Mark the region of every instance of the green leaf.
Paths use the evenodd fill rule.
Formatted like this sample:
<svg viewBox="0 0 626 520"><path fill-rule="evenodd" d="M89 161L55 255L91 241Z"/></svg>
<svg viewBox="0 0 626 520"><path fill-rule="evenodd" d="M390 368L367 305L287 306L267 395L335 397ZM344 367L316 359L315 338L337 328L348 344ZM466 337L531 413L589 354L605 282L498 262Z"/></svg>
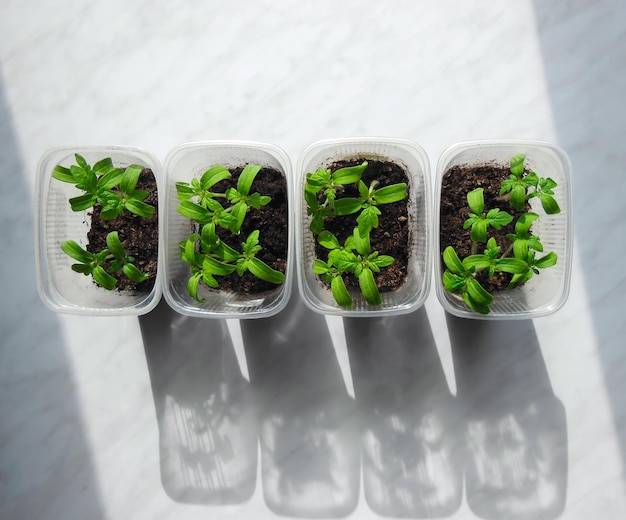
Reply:
<svg viewBox="0 0 626 520"><path fill-rule="evenodd" d="M485 290L479 282L474 278L469 278L467 284L467 291L472 301L476 303L480 306L492 304L493 298L489 292Z"/></svg>
<svg viewBox="0 0 626 520"><path fill-rule="evenodd" d="M268 282L276 284L282 284L285 280L285 276L282 272L275 270L259 259L255 257L249 258L248 268L251 273L257 277Z"/></svg>
<svg viewBox="0 0 626 520"><path fill-rule="evenodd" d="M451 271L447 270L443 273L442 279L445 291L458 292L464 289L467 283L467 277L459 276L450 272Z"/></svg>
<svg viewBox="0 0 626 520"><path fill-rule="evenodd" d="M373 206L368 207L364 208L357 218L358 228L360 233L362 237L369 233L373 228L377 228L379 224L378 216L382 213L377 207Z"/></svg>
<svg viewBox="0 0 626 520"><path fill-rule="evenodd" d="M539 268L546 268L554 266L557 262L558 258L557 253L551 252L546 255L534 261L534 265Z"/></svg>
<svg viewBox="0 0 626 520"><path fill-rule="evenodd" d="M314 215L312 219L309 227L310 231L314 234L318 234L323 230L324 222L324 218L322 214L318 213Z"/></svg>
<svg viewBox="0 0 626 520"><path fill-rule="evenodd" d="M114 231L107 234L106 240L107 246L109 250L114 257L119 260L124 260L127 256L126 252L119 239L118 232Z"/></svg>
<svg viewBox="0 0 626 520"><path fill-rule="evenodd" d="M488 222L482 219L478 219L473 222L472 227L470 233L470 239L475 242L484 243L487 241L487 228Z"/></svg>
<svg viewBox="0 0 626 520"><path fill-rule="evenodd" d="M353 301L349 293L341 276L334 276L331 282L331 291L334 298L338 305L342 307L349 308L353 307L354 305Z"/></svg>
<svg viewBox="0 0 626 520"><path fill-rule="evenodd" d="M485 269L490 267L491 263L491 259L485 255L470 255L462 260L462 264L467 271L474 269L475 270Z"/></svg>
<svg viewBox="0 0 626 520"><path fill-rule="evenodd" d="M528 212L522 215L521 215L515 225L515 231L517 235L527 234L530 230L532 223L540 216L537 214L532 212Z"/></svg>
<svg viewBox="0 0 626 520"><path fill-rule="evenodd" d="M125 207L132 213L144 218L150 218L154 215L155 209L154 207L139 200L130 199L126 201Z"/></svg>
<svg viewBox="0 0 626 520"><path fill-rule="evenodd" d="M478 313L483 314L488 314L490 311L488 305L479 303L473 300L467 291L462 293L463 299L468 307L472 310Z"/></svg>
<svg viewBox="0 0 626 520"><path fill-rule="evenodd" d="M263 167L259 165L247 165L243 170L240 175L237 186L237 191L243 195L248 195L251 188L253 182L256 176Z"/></svg>
<svg viewBox="0 0 626 520"><path fill-rule="evenodd" d="M211 220L212 215L207 209L196 203L187 200L180 203L177 210L180 214L184 216L200 223L205 223Z"/></svg>
<svg viewBox="0 0 626 520"><path fill-rule="evenodd" d="M107 157L100 160L95 163L94 164L92 169L100 175L110 171L113 167L113 163L111 158Z"/></svg>
<svg viewBox="0 0 626 520"><path fill-rule="evenodd" d="M187 200L194 196L195 192L193 188L187 183L183 182L178 182L174 185L176 186L177 194L178 199L182 201Z"/></svg>
<svg viewBox="0 0 626 520"><path fill-rule="evenodd" d="M84 264L88 264L93 260L94 256L90 253L81 247L73 240L69 240L61 243L61 248L67 255L76 260Z"/></svg>
<svg viewBox="0 0 626 520"><path fill-rule="evenodd" d="M388 255L379 255L373 260L372 261L374 264L380 268L382 267L386 267L394 263L396 261L395 260L392 256Z"/></svg>
<svg viewBox="0 0 626 520"><path fill-rule="evenodd" d="M330 267L323 260L319 259L314 259L313 268L313 273L317 275L322 275L326 274L330 272Z"/></svg>
<svg viewBox="0 0 626 520"><path fill-rule="evenodd" d="M89 170L90 169L89 165L83 156L77 153L75 153L75 160L79 167L85 170Z"/></svg>
<svg viewBox="0 0 626 520"><path fill-rule="evenodd" d="M143 282L148 279L148 276L143 273L134 265L130 263L125 263L122 269L125 275L131 280L137 283Z"/></svg>
<svg viewBox="0 0 626 520"><path fill-rule="evenodd" d="M202 265L204 270L207 271L213 275L223 276L231 274L236 270L236 266L232 264L227 264L209 256L205 256L204 260Z"/></svg>
<svg viewBox="0 0 626 520"><path fill-rule="evenodd" d="M352 214L357 212L361 209L362 205L362 201L360 199L352 198L344 198L335 200L334 205L335 210L337 215L343 216Z"/></svg>
<svg viewBox="0 0 626 520"><path fill-rule="evenodd" d="M350 246L355 248L359 254L364 256L369 255L371 248L370 241L370 237L369 233L362 235L360 231L357 227L353 232L352 236L348 238ZM349 243L346 241L346 245Z"/></svg>
<svg viewBox="0 0 626 520"><path fill-rule="evenodd" d="M379 305L383 302L379 292L372 272L369 268L364 268L361 272L358 277L361 291L367 302L373 305Z"/></svg>
<svg viewBox="0 0 626 520"><path fill-rule="evenodd" d="M77 211L82 211L94 206L97 197L93 194L88 193L76 197L70 198L69 201L72 211L79 212Z"/></svg>
<svg viewBox="0 0 626 520"><path fill-rule="evenodd" d="M231 215L234 217L232 222L229 227L229 228L233 234L239 234L242 225L245 219L247 212L248 207L245 202L241 201L236 204L232 207Z"/></svg>
<svg viewBox="0 0 626 520"><path fill-rule="evenodd" d="M513 219L512 215L505 211L501 211L499 208L494 208L489 211L486 218L488 222L494 229L498 230L502 227L508 225Z"/></svg>
<svg viewBox="0 0 626 520"><path fill-rule="evenodd" d="M111 169L106 173L99 178L97 184L98 190L109 190L117 186L120 182L123 175L122 171L119 169Z"/></svg>
<svg viewBox="0 0 626 520"><path fill-rule="evenodd" d="M407 195L407 185L404 183L400 183L384 187L374 191L374 200L379 204L387 204L400 201L405 199Z"/></svg>
<svg viewBox="0 0 626 520"><path fill-rule="evenodd" d="M102 266L96 266L92 273L93 277L97 284L108 290L114 289L117 284L117 280L112 276L107 273Z"/></svg>
<svg viewBox="0 0 626 520"><path fill-rule="evenodd" d="M132 164L127 167L122 176L120 182L120 189L123 193L128 194L132 193L135 189L140 175L144 168L143 166L136 164Z"/></svg>
<svg viewBox="0 0 626 520"><path fill-rule="evenodd" d="M366 160L360 165L342 168L335 171L332 175L333 185L345 185L354 183L359 181L361 177L362 173L366 168L368 164Z"/></svg>
<svg viewBox="0 0 626 520"><path fill-rule="evenodd" d="M73 264L71 265L71 269L76 272L87 276L91 274L93 270L93 266L89 264L85 264L79 263L81 264Z"/></svg>
<svg viewBox="0 0 626 520"><path fill-rule="evenodd" d="M481 215L484 211L484 201L483 188L477 188L467 193L467 198L468 204L472 212L477 215Z"/></svg>
<svg viewBox="0 0 626 520"><path fill-rule="evenodd" d="M497 260L496 264L496 268L500 271L506 272L512 274L520 274L525 272L529 268L526 262L520 259L516 258L505 258Z"/></svg>
<svg viewBox="0 0 626 520"><path fill-rule="evenodd" d="M52 177L57 180L68 183L75 184L76 180L71 173L70 169L60 165L56 165L52 173Z"/></svg>
<svg viewBox="0 0 626 520"><path fill-rule="evenodd" d="M520 154L512 157L510 163L510 167L511 173L517 177L517 178L521 178L524 172L524 168L525 154Z"/></svg>
<svg viewBox="0 0 626 520"><path fill-rule="evenodd" d="M318 243L324 247L324 248L332 250L332 249L336 249L341 247L339 242L337 238L333 234L326 230L324 230L319 234L318 239Z"/></svg>
<svg viewBox="0 0 626 520"><path fill-rule="evenodd" d="M459 258L456 252L452 246L445 247L443 254L443 259L445 264L450 271L454 274L461 275L465 275L466 271L463 264Z"/></svg>
<svg viewBox="0 0 626 520"><path fill-rule="evenodd" d="M202 277L202 273L196 273L188 280L188 284L187 286L188 292L192 298L200 302L205 300L198 297L198 289L199 283Z"/></svg>
<svg viewBox="0 0 626 520"><path fill-rule="evenodd" d="M516 185L512 190L511 195L510 202L513 208L518 211L522 211L524 209L526 201L526 189L521 185Z"/></svg>
<svg viewBox="0 0 626 520"><path fill-rule="evenodd" d="M210 168L204 172L200 179L199 183L202 190L208 190L218 182L231 177L229 170L223 165L215 165Z"/></svg>
<svg viewBox="0 0 626 520"><path fill-rule="evenodd" d="M548 214L557 214L561 211L559 206L555 199L550 194L540 193L538 196L544 210Z"/></svg>

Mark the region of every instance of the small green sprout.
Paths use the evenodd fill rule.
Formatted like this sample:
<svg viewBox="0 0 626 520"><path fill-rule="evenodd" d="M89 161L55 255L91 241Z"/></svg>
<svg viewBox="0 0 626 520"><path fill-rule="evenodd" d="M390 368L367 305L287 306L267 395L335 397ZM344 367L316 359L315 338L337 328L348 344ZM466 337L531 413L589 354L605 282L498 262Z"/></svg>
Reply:
<svg viewBox="0 0 626 520"><path fill-rule="evenodd" d="M98 204L102 207L101 216L103 220L113 220L125 210L144 218L151 218L155 211L154 207L142 201L148 196L148 191L135 189L140 175L144 168L138 164L133 164L124 169L114 167L111 158L103 159L90 166L82 155L75 153L76 164L67 168L58 164L53 171L52 177L60 181L73 184L86 193L69 199L72 211L82 211L90 208Z"/></svg>
<svg viewBox="0 0 626 520"><path fill-rule="evenodd" d="M509 288L513 288L527 282L542 269L554 266L558 259L556 253L551 252L539 258L535 256L536 252L543 252L543 246L539 238L531 232L531 226L540 216L537 212L524 212L515 223L515 232L505 235L511 242L504 252L493 236L488 238L490 228L498 230L514 221L512 215L497 208L485 209L484 188L477 188L467 193L467 199L471 212L463 227L470 230L470 239L472 243L472 253L461 260L452 246L446 247L443 253L443 261L446 267L442 279L445 290L461 295L465 303L471 310L483 314L489 313L493 297L480 283L476 277L479 272L486 271L490 279L500 272L511 275ZM502 182L500 193L500 200L508 200L515 211L523 211L528 200L538 197L546 214L554 214L561 211L553 196L556 183L551 179L540 178L535 172L525 173L525 155L520 154L513 157L510 162L511 176ZM479 245L486 243L481 253L477 252Z"/></svg>
<svg viewBox="0 0 626 520"><path fill-rule="evenodd" d="M554 189L558 184L551 178L541 178L533 171L526 174L524 166L525 158L525 154L520 154L513 157L510 162L510 166L511 174L509 179L503 181L500 193L501 196L507 196L510 200L511 206L518 211L522 211L527 201L534 197L538 197L546 214L559 214L560 208L554 197Z"/></svg>
<svg viewBox="0 0 626 520"><path fill-rule="evenodd" d="M471 212L469 217L464 224L464 230L471 227L470 236L471 240L476 243L483 243L487 242L487 228L490 226L497 230L507 225L514 219L510 214L497 208L493 208L486 212L485 211L483 188L477 188L466 195Z"/></svg>
<svg viewBox="0 0 626 520"><path fill-rule="evenodd" d="M382 213L378 206L404 200L407 196L407 184L400 183L377 188L378 184L375 180L368 186L360 179L368 164L366 160L359 165L340 168L333 172L329 169L320 168L314 173L307 173L304 192L308 215L312 217L309 227L321 246L329 250L327 262L317 257L313 264L313 272L331 287L332 295L339 306L349 308L355 306L343 276L352 275L358 280L360 291L366 301L372 305L382 305L382 299L373 274L396 261L393 257L371 250L370 236L372 229L379 227L379 217ZM331 219L335 217L357 214L353 231L342 246L336 237L324 228L326 219ZM340 197L346 187L355 183L360 197Z"/></svg>
<svg viewBox="0 0 626 520"><path fill-rule="evenodd" d="M106 289L111 290L116 287L118 280L112 275L121 270L124 275L131 280L138 283L149 278L144 274L133 264L134 258L128 255L121 243L117 231L113 231L108 234L106 238L108 248L96 253L89 252L72 240L65 241L61 245L62 250L69 256L79 262L71 266L72 270L87 276L91 275L96 283Z"/></svg>
<svg viewBox="0 0 626 520"><path fill-rule="evenodd" d="M178 212L192 221L202 232L192 234L179 244L182 260L189 264L191 269L191 276L188 281L188 292L191 297L200 302L204 301L198 293L201 282L210 288L219 289L219 278L236 273L242 277L247 271L257 278L275 284L282 284L285 280L285 274L274 269L257 257L262 248L259 244L260 230L253 230L241 245L241 252L233 248L220 238L217 231L218 227L228 231L233 235L239 235L246 217L251 209L259 209L270 202L271 198L256 192L251 194L252 184L262 167L258 165L246 165L239 176L236 188L219 189L218 183L233 176L224 165L217 165L207 169L199 179L194 178L190 183L178 182L176 186L179 201Z"/></svg>

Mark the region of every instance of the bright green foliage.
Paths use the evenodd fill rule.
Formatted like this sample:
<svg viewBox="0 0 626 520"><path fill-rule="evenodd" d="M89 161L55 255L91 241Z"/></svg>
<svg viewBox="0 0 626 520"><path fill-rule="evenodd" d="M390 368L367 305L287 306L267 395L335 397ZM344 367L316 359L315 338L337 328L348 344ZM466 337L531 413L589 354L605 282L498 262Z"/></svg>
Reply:
<svg viewBox="0 0 626 520"><path fill-rule="evenodd" d="M551 267L557 263L557 256L553 251L537 259L534 252L543 252L543 246L539 238L531 233L531 225L541 216L537 213L529 212L522 214L515 224L515 232L506 235L512 243L504 253L493 237L488 238L489 228L498 230L512 222L513 218L510 214L497 208L489 209L485 208L484 193L481 187L467 193L467 199L470 210L469 218L464 222L464 229L470 229L470 238L473 244L472 254L461 260L454 249L450 246L443 251L443 259L446 269L443 274L443 283L445 290L461 295L468 308L482 314L487 314L494 297L476 280L476 274L486 269L490 278L498 272L503 272L512 275L509 288L524 284L542 269ZM514 210L522 211L530 198L538 197L546 214L560 213L560 209L553 196L556 183L551 179L540 178L535 172L524 173L525 155L516 155L510 160L511 176L502 182L500 193L501 199L508 199ZM477 253L478 243L487 243L482 252Z"/></svg>
<svg viewBox="0 0 626 520"><path fill-rule="evenodd" d="M487 242L487 229L490 226L497 230L511 222L513 218L509 213L502 211L498 208L494 208L486 212L484 210L484 201L483 188L478 188L467 194L468 203L472 212L464 224L464 229L471 228L470 235L471 241L483 243Z"/></svg>
<svg viewBox="0 0 626 520"><path fill-rule="evenodd" d="M500 195L507 195L513 208L519 211L523 210L527 200L538 196L544 210L548 214L556 214L560 212L560 208L554 197L554 189L558 184L550 178L540 178L536 173L532 171L525 174L524 163L525 159L525 155L521 154L513 157L510 164L511 173L510 178L502 182Z"/></svg>
<svg viewBox="0 0 626 520"><path fill-rule="evenodd" d="M75 154L76 163L68 168L57 164L51 176L60 181L73 184L86 193L69 199L72 211L82 211L92 207L98 203L101 207L101 217L105 220L111 220L120 215L125 210L144 218L151 218L155 211L154 207L142 201L149 195L146 190L137 190L136 186L143 168L141 165L133 164L124 169L114 167L111 158L103 159L90 166L80 154Z"/></svg>
<svg viewBox="0 0 626 520"><path fill-rule="evenodd" d="M79 262L71 266L72 270L87 276L91 275L96 283L106 289L111 290L116 287L118 280L113 275L120 272L131 280L138 283L149 278L144 274L133 264L134 258L128 255L121 243L117 231L113 231L108 234L106 238L108 248L96 253L91 253L85 250L74 241L70 240L62 243L61 248L66 254Z"/></svg>
<svg viewBox="0 0 626 520"><path fill-rule="evenodd" d="M258 165L246 165L238 178L237 188L219 189L218 183L233 176L223 164L209 168L199 179L194 179L189 183L176 183L177 192L180 203L177 209L179 213L195 222L202 233L194 233L180 244L182 260L189 264L191 269L191 276L188 281L188 291L191 297L200 302L204 301L198 294L200 283L204 283L207 287L219 289L219 278L236 272L240 277L248 272L260 279L279 285L285 281L285 275L269 266L257 257L262 248L259 244L260 230L253 230L242 244L240 252L224 242L217 234L218 227L228 230L233 235L239 235L246 217L251 210L258 209L271 201L270 197L255 192L251 194L252 184L262 167Z"/></svg>
<svg viewBox="0 0 626 520"><path fill-rule="evenodd" d="M317 236L318 243L330 251L326 262L319 258L314 260L313 272L329 285L335 301L342 307L350 308L354 306L354 302L345 284L344 276L350 274L357 278L361 294L370 305L381 305L382 299L373 274L395 262L394 258L388 255L382 255L377 251L371 251L370 238L371 231L379 226L380 206L404 200L407 196L407 184L400 183L378 188L376 180L368 186L360 179L367 166L367 161L363 161L360 165L342 168L335 171L321 168L314 173L307 173L304 194L307 205L307 214L311 216L310 231ZM358 214L355 219L355 229L342 246L334 235L324 229L324 220L339 216L344 216ZM360 197L338 197L339 187L356 184Z"/></svg>

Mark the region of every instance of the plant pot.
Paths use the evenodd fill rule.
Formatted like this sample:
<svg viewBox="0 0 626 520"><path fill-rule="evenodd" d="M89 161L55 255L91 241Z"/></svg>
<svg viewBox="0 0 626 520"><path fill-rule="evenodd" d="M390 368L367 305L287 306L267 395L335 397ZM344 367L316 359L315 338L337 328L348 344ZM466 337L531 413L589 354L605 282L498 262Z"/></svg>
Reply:
<svg viewBox="0 0 626 520"><path fill-rule="evenodd" d="M436 180L436 236L435 240L436 294L446 311L458 317L482 319L527 319L551 314L558 310L567 299L571 274L573 219L570 162L564 151L551 143L517 140L491 140L459 143L447 149L438 160ZM461 294L444 289L443 274L449 268L444 259L444 250L459 237L466 241L467 249L472 228L462 229L462 222L471 212L466 196L469 190L480 186L474 184L460 188L465 179L473 178L477 168L490 172L493 181L484 180L484 215L492 206L499 205L513 216L511 222L502 228L502 233L514 234L520 214L529 212L534 214L529 234L540 240L543 251L532 251L532 255L538 259L549 254L556 254L556 264L541 269L525 282L506 285L511 273L501 275L504 288L491 291L493 299L486 314L470 309ZM510 202L512 192L500 193L501 180L511 175L511 159L523 154L524 180L529 172L536 172L538 177L556 182L552 198L558 205L559 213L550 213L550 203L545 207L540 197L534 195L523 203L524 207L515 209ZM501 247L498 258L518 258L517 253L513 254L512 243L500 237L497 244ZM458 214L460 224L451 231L448 214ZM529 184L526 193L533 193L537 188ZM454 197L458 204L452 209L450 202ZM482 251L486 244L479 244L478 253ZM497 232L488 225L488 234Z"/></svg>
<svg viewBox="0 0 626 520"><path fill-rule="evenodd" d="M288 156L279 147L262 143L231 141L207 141L181 144L168 154L164 167L166 180L164 226L164 248L165 272L164 295L169 304L179 313L192 316L212 318L238 318L242 319L267 317L278 313L287 303L291 288L292 254L292 212L290 207L291 191L291 168ZM266 208L274 212L276 221L260 228L260 245L265 246L264 237L282 236L278 242L282 249L286 250L286 258L274 258L273 265L284 274L284 282L274 283L258 292L252 292L238 283L236 274L232 273L231 279L233 283L224 289L224 283L229 283L225 277L215 276L222 286L212 289L200 281L198 285L198 293L193 296L189 289L189 280L194 276L190 265L184 261L181 247L194 231L200 232L204 228L179 212L181 203L176 183L189 185L193 179L201 179L207 170L219 164L232 172L231 178L217 182L211 190L218 191L228 182L236 182L238 171L250 164L263 167L251 186L251 192L258 192L257 183L271 174L278 179L279 190ZM239 235L235 234L223 240L240 251L242 244L247 237L242 228ZM255 219L254 209L249 207L246 219ZM231 204L224 197L217 199L227 208ZM279 231L273 231L280 218L282 222ZM200 252L200 240L193 246ZM223 232L223 228L216 226L217 231ZM275 265L279 259L281 267ZM198 202L196 197L189 200Z"/></svg>
<svg viewBox="0 0 626 520"><path fill-rule="evenodd" d="M138 290L122 289L124 275L115 273L118 282L115 289L108 290L96 284L93 278L71 270L76 261L62 250L61 244L71 240L83 248L95 247L97 236L88 239L88 233L94 233L100 226L96 223L92 229L92 214L100 212L93 207L74 212L68 200L84 193L71 183L63 182L52 176L57 165L67 168L76 164L75 154L79 154L91 165L109 157L116 168L126 168L132 164L138 164L153 171L157 191L160 185L161 166L158 160L148 152L130 147L102 146L82 146L77 147L59 147L48 150L39 161L36 182L36 255L39 293L44 303L53 310L66 313L89 315L138 315L147 313L155 307L161 296L161 271L158 259L158 245L147 249L144 242L133 241L131 228L138 226L136 222L117 223L119 219L109 222L111 229L121 226L119 236L123 241L128 252L137 253L139 257L148 254L152 264L157 263L157 275L151 274L149 281L141 285ZM158 208L151 220L158 218ZM142 173L139 186L145 177Z"/></svg>
<svg viewBox="0 0 626 520"><path fill-rule="evenodd" d="M298 218L297 235L298 271L300 293L306 304L315 312L331 315L354 316L375 316L408 313L422 305L428 294L430 283L430 215L429 164L425 152L416 144L408 140L384 138L350 138L344 139L321 141L308 146L299 158L297 185ZM342 276L354 306L340 305L330 288L328 275L325 282L314 270L314 264L318 270L319 260L326 261L324 253L320 253L319 240L320 235L311 231L313 218L304 192L307 185L307 174L314 173L321 169L334 171L344 165L359 164L363 161L369 161L362 174L372 176L380 164L384 164L383 171L377 180L381 187L389 185L392 174L384 171L400 171L407 185L406 199L392 203L405 212L406 216L396 221L394 229L384 230L383 225L371 231L373 252L375 234L386 233L395 240L402 234L406 237L401 256L406 256L406 268L402 272L402 281L392 290L385 290L390 287L378 277L389 266L381 267L380 273L373 273L380 295L379 303L371 303L360 287L361 281ZM378 206L382 213L392 209L392 204L383 203ZM324 230L327 230L328 217L324 217ZM394 259L393 268L397 269L400 264ZM391 255L383 250L379 250L380 255ZM346 220L346 230L350 226ZM348 194L347 189L341 193Z"/></svg>

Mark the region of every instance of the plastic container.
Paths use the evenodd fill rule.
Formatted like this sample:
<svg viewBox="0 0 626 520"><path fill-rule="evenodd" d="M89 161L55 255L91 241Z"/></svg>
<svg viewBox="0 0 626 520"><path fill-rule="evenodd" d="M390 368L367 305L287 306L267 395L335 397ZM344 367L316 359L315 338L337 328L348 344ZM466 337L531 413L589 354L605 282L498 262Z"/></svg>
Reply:
<svg viewBox="0 0 626 520"><path fill-rule="evenodd" d="M65 183L52 178L53 169L59 164L68 167L75 163L74 153L80 153L90 165L109 156L115 166L124 167L134 163L150 168L154 173L160 195L160 184L161 166L158 160L148 152L135 148L116 146L77 146L52 148L43 155L37 167L35 216L36 257L39 293L42 300L51 309L64 313L90 315L142 315L153 309L161 298L161 263L159 263L155 285L150 293L132 293L128 291L106 290L96 285L91 277L71 271L71 265L76 262L61 250L60 244L67 240L73 240L85 247L90 226L89 210L77 212L71 210L69 199L82 193L73 184ZM159 215L162 202L159 197Z"/></svg>
<svg viewBox="0 0 626 520"><path fill-rule="evenodd" d="M316 142L305 149L299 159L297 170L296 196L298 221L296 226L298 263L298 274L300 294L309 308L321 314L357 317L362 316L379 316L408 313L422 305L430 290L431 264L431 218L429 161L427 155L420 146L406 139L357 137ZM309 228L311 217L307 215L304 189L307 173L315 172L319 167L326 168L336 161L346 159L382 160L394 162L404 168L409 178L409 224L410 228L409 259L407 278L401 287L394 291L381 292L382 304L378 306L367 303L358 290L350 290L355 305L351 308L340 307L335 301L330 290L313 271L315 256L315 239Z"/></svg>
<svg viewBox="0 0 626 520"><path fill-rule="evenodd" d="M165 271L164 296L171 307L179 313L191 316L211 318L233 318L246 319L272 316L282 310L287 303L291 291L293 262L292 245L293 223L291 165L288 157L283 150L271 144L241 141L205 141L180 144L169 153L164 163L165 179L164 197L165 201L163 234ZM205 301L200 303L189 295L187 285L190 275L190 267L181 258L179 243L187 239L190 233L190 220L178 213L177 182L190 182L194 177L199 178L210 166L223 165L229 168L241 167L249 164L257 164L283 172L287 185L289 226L288 235L288 253L285 282L270 291L252 295L223 290L203 288L201 296Z"/></svg>
<svg viewBox="0 0 626 520"><path fill-rule="evenodd" d="M446 311L458 317L489 320L502 319L527 319L552 314L562 307L568 297L570 282L572 259L573 223L571 164L565 152L555 145L546 142L519 140L490 140L458 143L447 149L441 156L437 164L435 199L435 276L437 297ZM488 314L483 315L469 309L459 295L446 291L443 286L442 273L445 268L441 254L442 248L439 231L440 219L440 200L443 176L450 167L457 165L475 165L493 162L503 165L508 165L512 157L518 154L526 154L525 166L544 178L551 177L557 184L554 196L561 209L561 213L548 215L544 212L537 197L530 199L531 208L540 215L531 228L532 233L540 237L544 250L540 255L553 251L558 255L558 261L553 267L542 269L539 275L535 275L525 284L514 289L496 292Z"/></svg>

